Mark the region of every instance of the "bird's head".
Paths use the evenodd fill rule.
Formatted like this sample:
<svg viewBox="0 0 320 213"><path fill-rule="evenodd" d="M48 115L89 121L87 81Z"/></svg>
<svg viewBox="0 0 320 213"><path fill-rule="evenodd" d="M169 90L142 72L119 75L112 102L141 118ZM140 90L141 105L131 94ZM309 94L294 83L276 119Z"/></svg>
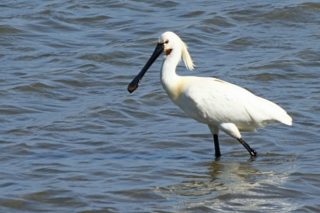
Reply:
<svg viewBox="0 0 320 213"><path fill-rule="evenodd" d="M128 86L128 91L131 93L137 89L140 81L146 72L153 63L159 56L162 52L164 53L165 57L166 58L175 57L179 60L182 58L187 69L192 70L194 69L194 65L191 57L188 51L187 45L183 42L179 36L172 32L167 32L163 33L160 37L155 49L153 53L145 65L139 73L132 81Z"/></svg>
<svg viewBox="0 0 320 213"><path fill-rule="evenodd" d="M167 57L174 54L178 57L182 59L187 69L192 70L194 69L194 65L191 57L188 51L188 47L187 46L181 39L178 35L172 32L169 31L162 34L159 39L159 43L162 43L163 45L163 51L165 55L165 57Z"/></svg>

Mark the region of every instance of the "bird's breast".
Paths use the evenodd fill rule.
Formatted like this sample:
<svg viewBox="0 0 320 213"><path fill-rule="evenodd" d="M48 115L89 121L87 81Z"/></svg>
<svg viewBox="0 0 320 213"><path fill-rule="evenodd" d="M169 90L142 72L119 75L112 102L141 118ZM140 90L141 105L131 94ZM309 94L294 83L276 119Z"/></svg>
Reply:
<svg viewBox="0 0 320 213"><path fill-rule="evenodd" d="M179 99L179 98L183 92L183 91L185 87L184 81L183 79L179 79L174 82L162 81L162 84L164 89L172 101L177 104L177 102Z"/></svg>

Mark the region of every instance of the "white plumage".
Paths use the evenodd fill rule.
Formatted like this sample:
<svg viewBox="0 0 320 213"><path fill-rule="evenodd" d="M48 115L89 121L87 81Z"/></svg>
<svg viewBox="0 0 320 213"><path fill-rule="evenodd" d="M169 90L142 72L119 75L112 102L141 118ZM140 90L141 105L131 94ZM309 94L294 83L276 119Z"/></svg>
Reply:
<svg viewBox="0 0 320 213"><path fill-rule="evenodd" d="M206 78L187 76L189 77L180 77L182 82L184 82L179 97L173 100L183 111L191 117L203 123L210 124L219 127L220 124L227 123L233 123L237 126L239 130L247 131L251 131L258 127L263 127L265 124L277 121L289 125L291 125L292 120L282 108L275 104L265 99L256 96L247 90L233 84L213 78ZM169 83L163 82L164 85Z"/></svg>
<svg viewBox="0 0 320 213"><path fill-rule="evenodd" d="M216 157L221 156L218 138L219 129L220 130L237 139L247 149L251 156L256 156L256 153L241 137L240 131L252 131L259 127L262 127L269 123L278 122L288 125L292 125L292 119L286 112L286 111L276 104L270 101L257 96L245 89L233 84L215 78L188 76L180 76L176 74L176 68L182 57L187 69L192 70L194 66L186 45L174 32L164 32L161 36L157 47L153 55L139 75L131 83L128 88L129 92L133 92L138 86L138 83L160 52L164 52L165 56L162 67L161 76L161 82L164 89L172 101L178 106L189 116L200 122L208 125L214 137Z"/></svg>

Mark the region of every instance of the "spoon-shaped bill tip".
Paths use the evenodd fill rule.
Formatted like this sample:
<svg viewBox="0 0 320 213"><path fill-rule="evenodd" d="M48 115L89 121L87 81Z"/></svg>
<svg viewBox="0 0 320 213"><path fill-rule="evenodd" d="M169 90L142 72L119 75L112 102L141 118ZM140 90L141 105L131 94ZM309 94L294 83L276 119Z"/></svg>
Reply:
<svg viewBox="0 0 320 213"><path fill-rule="evenodd" d="M129 93L131 93L135 91L138 87L138 85L139 87L138 82L134 81L135 79L129 84L127 89Z"/></svg>

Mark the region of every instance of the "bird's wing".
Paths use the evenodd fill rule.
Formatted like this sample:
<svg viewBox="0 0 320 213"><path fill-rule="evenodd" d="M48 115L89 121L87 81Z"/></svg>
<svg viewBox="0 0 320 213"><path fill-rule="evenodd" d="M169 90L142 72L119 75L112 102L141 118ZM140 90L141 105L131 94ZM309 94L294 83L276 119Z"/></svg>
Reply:
<svg viewBox="0 0 320 213"><path fill-rule="evenodd" d="M246 130L253 130L257 127L262 126L271 121L277 120L274 111L280 112L286 114L284 110L277 105L265 99L258 97L247 90L236 85L214 78L197 78L188 79L185 88L184 96L185 102L189 102L194 107L192 108L184 110L187 114L193 114L193 117L201 117L202 121L212 122L216 124L227 123L234 123L239 129ZM195 111L198 114L194 115Z"/></svg>

